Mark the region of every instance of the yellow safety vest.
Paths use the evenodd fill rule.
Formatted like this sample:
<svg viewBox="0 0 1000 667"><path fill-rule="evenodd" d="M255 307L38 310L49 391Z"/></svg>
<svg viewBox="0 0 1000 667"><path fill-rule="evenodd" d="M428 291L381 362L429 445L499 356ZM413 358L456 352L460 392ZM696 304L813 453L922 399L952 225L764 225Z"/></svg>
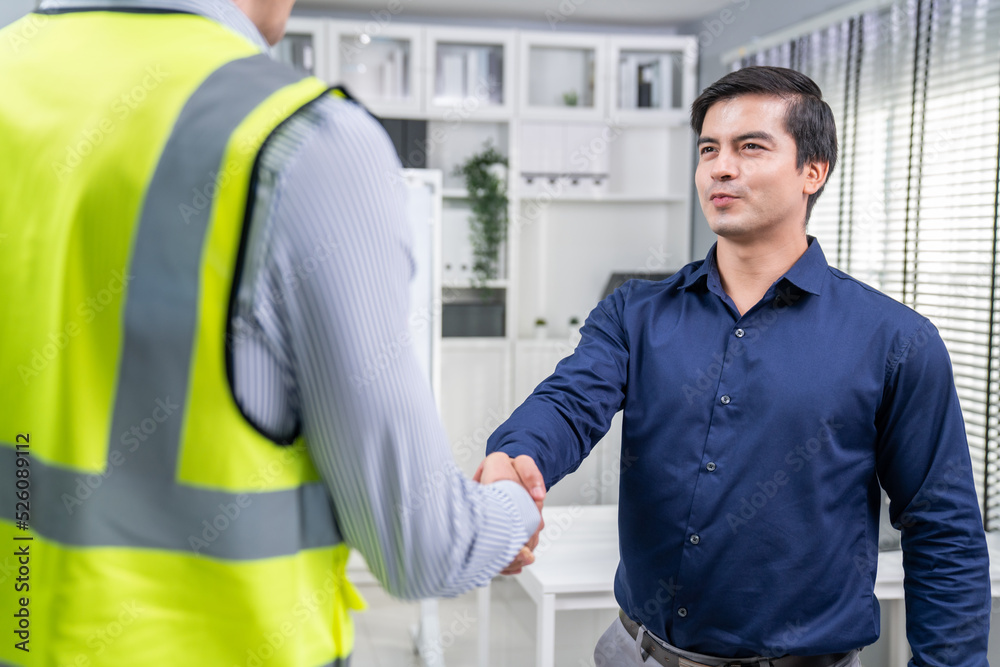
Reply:
<svg viewBox="0 0 1000 667"><path fill-rule="evenodd" d="M68 10L30 15L0 32L0 421L0 631L0 664L60 666L337 666L352 652L353 632L348 610L362 604L343 575L349 548L339 538L330 500L301 441L276 444L245 419L231 394L226 350L231 297L251 208L255 162L272 131L305 105L329 92L325 84L272 61L244 38L209 19L184 13Z"/></svg>

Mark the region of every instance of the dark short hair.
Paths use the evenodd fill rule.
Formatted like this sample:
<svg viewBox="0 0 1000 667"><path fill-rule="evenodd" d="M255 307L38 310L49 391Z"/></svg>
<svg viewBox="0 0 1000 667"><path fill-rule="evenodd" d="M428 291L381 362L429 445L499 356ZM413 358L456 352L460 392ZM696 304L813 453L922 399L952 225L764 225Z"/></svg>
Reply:
<svg viewBox="0 0 1000 667"><path fill-rule="evenodd" d="M808 161L827 162L829 166L828 179L837 162L838 146L834 116L830 107L822 98L822 92L816 83L806 75L788 68L765 66L744 67L728 74L706 88L693 103L691 109L691 128L700 136L706 114L711 106L718 102L750 94L773 95L787 100L785 123L786 131L794 138L797 149L797 166L800 171ZM808 220L813 206L825 187L825 183L818 191L808 197L806 219Z"/></svg>

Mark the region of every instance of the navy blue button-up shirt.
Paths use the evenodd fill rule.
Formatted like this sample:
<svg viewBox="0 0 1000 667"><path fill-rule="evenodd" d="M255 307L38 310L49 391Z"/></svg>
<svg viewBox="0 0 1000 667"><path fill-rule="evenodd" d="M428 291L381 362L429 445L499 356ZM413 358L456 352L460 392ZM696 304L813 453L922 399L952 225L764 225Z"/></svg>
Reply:
<svg viewBox="0 0 1000 667"><path fill-rule="evenodd" d="M549 486L576 468L607 430L615 412L623 410L619 527L621 559L615 579L616 598L627 614L679 648L722 657L805 655L845 651L873 643L879 635L879 605L874 596L881 483L890 498L890 517L902 533L909 636L916 666L985 666L990 602L988 556L964 426L947 352L934 326L919 314L828 265L817 241L811 238L808 250L743 317L722 288L712 249L705 261L693 262L663 282L632 280L600 303L587 319L580 344L489 439L488 450L533 456Z"/></svg>

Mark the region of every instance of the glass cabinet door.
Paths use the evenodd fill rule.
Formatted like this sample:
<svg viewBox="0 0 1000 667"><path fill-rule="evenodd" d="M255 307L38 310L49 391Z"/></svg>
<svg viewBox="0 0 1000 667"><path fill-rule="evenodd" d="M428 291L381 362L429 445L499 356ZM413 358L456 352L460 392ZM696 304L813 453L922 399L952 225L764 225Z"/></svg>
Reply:
<svg viewBox="0 0 1000 667"><path fill-rule="evenodd" d="M659 122L672 118L682 121L686 119L689 105L693 101L695 73L697 61L696 43L690 36L636 39L613 39L611 46L612 115L620 115L629 120L640 122L644 119Z"/></svg>
<svg viewBox="0 0 1000 667"><path fill-rule="evenodd" d="M599 36L524 32L521 37L522 79L521 113L531 117L562 117L601 118L606 108L605 99L605 39Z"/></svg>
<svg viewBox="0 0 1000 667"><path fill-rule="evenodd" d="M327 81L326 34L326 21L322 19L313 19L293 17L289 21L284 38L274 48L274 54L276 59L291 65L302 72L310 74Z"/></svg>
<svg viewBox="0 0 1000 667"><path fill-rule="evenodd" d="M385 25L372 22L355 26L351 23L338 21L332 24L331 44L333 55L330 61L334 63L335 80L346 87L350 93L376 115L400 116L422 112L422 91L420 83L422 68L421 35L423 29L415 26Z"/></svg>
<svg viewBox="0 0 1000 667"><path fill-rule="evenodd" d="M430 114L437 115L449 110L463 118L495 118L509 114L512 108L510 88L511 62L514 46L513 31L474 29L434 28L427 31L428 54L430 59L428 88L426 93Z"/></svg>

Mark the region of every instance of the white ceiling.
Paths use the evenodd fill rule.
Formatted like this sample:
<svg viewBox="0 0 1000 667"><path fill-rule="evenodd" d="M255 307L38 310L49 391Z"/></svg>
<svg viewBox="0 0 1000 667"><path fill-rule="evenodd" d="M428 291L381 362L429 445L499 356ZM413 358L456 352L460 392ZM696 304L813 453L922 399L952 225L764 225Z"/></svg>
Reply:
<svg viewBox="0 0 1000 667"><path fill-rule="evenodd" d="M303 8L367 13L396 9L399 16L415 16L483 19L487 18L546 23L556 25L564 17L566 23L592 23L647 26L683 23L709 15L734 4L737 0L491 0L299 0L297 6Z"/></svg>

